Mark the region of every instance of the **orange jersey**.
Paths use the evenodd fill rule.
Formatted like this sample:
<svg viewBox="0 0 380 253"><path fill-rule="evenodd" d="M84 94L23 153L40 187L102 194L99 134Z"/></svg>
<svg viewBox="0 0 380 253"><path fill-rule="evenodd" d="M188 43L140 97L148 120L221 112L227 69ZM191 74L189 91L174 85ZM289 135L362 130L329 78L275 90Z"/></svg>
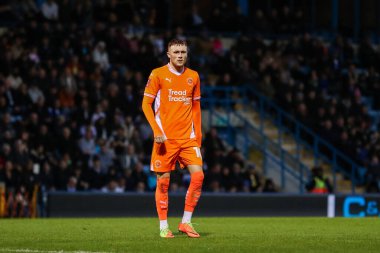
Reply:
<svg viewBox="0 0 380 253"><path fill-rule="evenodd" d="M163 133L167 139L189 139L196 138L195 134L192 108L193 100L198 100L201 98L200 87L200 81L198 73L195 71L185 67L183 72L179 73L172 69L169 64L162 67L154 69L149 77L144 93L144 96L150 97L155 99L154 104L155 120ZM195 126L200 130L201 126Z"/></svg>

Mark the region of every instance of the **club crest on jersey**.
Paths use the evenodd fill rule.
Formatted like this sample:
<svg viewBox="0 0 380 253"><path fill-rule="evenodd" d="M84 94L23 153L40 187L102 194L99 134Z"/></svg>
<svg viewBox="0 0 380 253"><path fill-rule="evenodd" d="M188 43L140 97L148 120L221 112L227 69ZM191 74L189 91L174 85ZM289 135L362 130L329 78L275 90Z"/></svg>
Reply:
<svg viewBox="0 0 380 253"><path fill-rule="evenodd" d="M193 83L193 79L191 78L187 78L187 83L188 85L192 85Z"/></svg>
<svg viewBox="0 0 380 253"><path fill-rule="evenodd" d="M160 168L161 166L161 161L159 160L155 160L154 164L156 168Z"/></svg>

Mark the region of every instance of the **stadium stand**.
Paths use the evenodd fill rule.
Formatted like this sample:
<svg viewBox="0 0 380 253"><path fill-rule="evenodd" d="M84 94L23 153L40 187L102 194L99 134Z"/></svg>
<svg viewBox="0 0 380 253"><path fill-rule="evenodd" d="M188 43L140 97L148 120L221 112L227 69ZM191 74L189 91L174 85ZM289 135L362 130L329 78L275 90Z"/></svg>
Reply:
<svg viewBox="0 0 380 253"><path fill-rule="evenodd" d="M247 85L253 87L367 169L365 185L368 192L379 192L380 176L379 100L380 82L378 64L380 52L374 48L367 37L357 46L341 35L330 40L306 33L303 11L293 12L286 6L280 10L274 9L268 14L260 9L248 17L241 14L237 8L226 1L216 3L209 19L200 13L196 5L192 6L184 17L183 26L175 26L166 18L167 2L160 4L156 1L84 1L56 0L38 1L1 1L0 60L0 182L5 181L7 205L4 216L35 216L37 206L43 207L45 191L100 191L104 192L153 191L156 179L149 172L149 167L152 133L140 110L141 96L150 70L167 62L165 46L172 37L189 39L192 55L189 64L200 70L202 84L213 87L242 87ZM203 152L206 172L205 190L215 192L278 192L271 178L267 178L234 147L229 147L221 138L215 128L211 128L205 136ZM171 191L183 191L190 180L185 173L177 172L172 179ZM237 98L238 94L232 94L231 98ZM213 94L216 98L224 94Z"/></svg>

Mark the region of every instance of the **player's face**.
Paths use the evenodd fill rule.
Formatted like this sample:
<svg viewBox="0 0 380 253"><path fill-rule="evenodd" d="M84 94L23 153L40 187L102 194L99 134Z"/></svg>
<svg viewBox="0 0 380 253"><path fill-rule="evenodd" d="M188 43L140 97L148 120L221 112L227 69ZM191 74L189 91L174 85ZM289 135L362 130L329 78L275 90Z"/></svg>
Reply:
<svg viewBox="0 0 380 253"><path fill-rule="evenodd" d="M174 67L178 69L182 68L185 64L187 60L187 46L183 45L171 45L167 53L168 56L170 60L170 62Z"/></svg>

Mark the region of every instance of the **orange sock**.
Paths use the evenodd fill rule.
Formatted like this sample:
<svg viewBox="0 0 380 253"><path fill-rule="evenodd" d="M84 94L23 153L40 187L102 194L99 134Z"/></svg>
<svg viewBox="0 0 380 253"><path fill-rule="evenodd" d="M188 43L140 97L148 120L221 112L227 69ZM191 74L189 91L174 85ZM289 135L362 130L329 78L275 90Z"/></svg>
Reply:
<svg viewBox="0 0 380 253"><path fill-rule="evenodd" d="M161 179L157 179L157 183L155 195L156 207L158 215L160 220L167 220L168 206L168 191L170 180L170 178L159 178Z"/></svg>
<svg viewBox="0 0 380 253"><path fill-rule="evenodd" d="M189 187L186 195L185 206L185 211L189 212L193 212L201 195L202 185L204 177L204 175L203 171L198 171L200 172L195 172L191 174L191 179Z"/></svg>

